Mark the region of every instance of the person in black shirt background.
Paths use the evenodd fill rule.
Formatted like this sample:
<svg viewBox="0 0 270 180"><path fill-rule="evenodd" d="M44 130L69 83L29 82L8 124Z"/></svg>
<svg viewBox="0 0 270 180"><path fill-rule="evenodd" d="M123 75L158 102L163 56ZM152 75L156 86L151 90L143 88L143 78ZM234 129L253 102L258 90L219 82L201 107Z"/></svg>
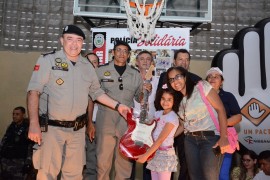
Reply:
<svg viewBox="0 0 270 180"><path fill-rule="evenodd" d="M32 170L32 158L31 160L33 142L29 140L27 136L29 124L26 118L25 108L20 106L13 109L13 120L7 129L5 134L2 140L0 145L1 171L1 179L18 180L25 179L28 171Z"/></svg>

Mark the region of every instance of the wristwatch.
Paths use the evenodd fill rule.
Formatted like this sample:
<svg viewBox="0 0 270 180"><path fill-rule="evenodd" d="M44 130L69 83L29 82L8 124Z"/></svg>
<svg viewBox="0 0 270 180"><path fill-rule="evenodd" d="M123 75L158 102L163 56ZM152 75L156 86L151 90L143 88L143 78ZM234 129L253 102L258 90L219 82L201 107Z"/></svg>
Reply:
<svg viewBox="0 0 270 180"><path fill-rule="evenodd" d="M117 111L118 111L119 105L122 103L118 102L115 107L114 109Z"/></svg>

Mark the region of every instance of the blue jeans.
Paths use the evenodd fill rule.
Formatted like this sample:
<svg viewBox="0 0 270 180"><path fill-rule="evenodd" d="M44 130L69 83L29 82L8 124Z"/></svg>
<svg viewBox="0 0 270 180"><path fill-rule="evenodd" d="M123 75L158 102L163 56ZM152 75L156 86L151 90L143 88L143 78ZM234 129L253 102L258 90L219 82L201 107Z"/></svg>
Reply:
<svg viewBox="0 0 270 180"><path fill-rule="evenodd" d="M218 180L219 172L219 165L218 167L220 156L216 156L213 152L212 148L218 140L220 136L198 136L186 135L185 140L185 152L187 164L189 175L191 180Z"/></svg>
<svg viewBox="0 0 270 180"><path fill-rule="evenodd" d="M225 153L223 158L222 165L220 171L219 180L229 180L230 178L230 171L232 159L232 154L226 153Z"/></svg>

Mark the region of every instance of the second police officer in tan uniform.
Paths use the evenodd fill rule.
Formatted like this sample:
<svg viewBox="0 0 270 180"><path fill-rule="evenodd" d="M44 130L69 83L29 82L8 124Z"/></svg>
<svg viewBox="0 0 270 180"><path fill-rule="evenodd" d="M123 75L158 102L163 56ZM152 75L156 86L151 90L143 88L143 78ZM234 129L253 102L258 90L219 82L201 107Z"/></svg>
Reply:
<svg viewBox="0 0 270 180"><path fill-rule="evenodd" d="M36 63L28 88L27 100L30 122L28 137L37 143L33 155L33 163L35 168L38 169L37 180L55 180L61 169L61 179L70 180L78 180L82 179L82 172L85 161L85 126L85 115L88 103L89 94L93 100L97 100L113 109L114 108L123 114L130 109L126 106L122 105L108 97L101 88L94 69L90 62L80 54L85 36L82 30L76 26L70 24L64 28L62 37L60 39L63 49L52 53L41 56ZM48 127L42 123L40 127L39 120L45 120L47 114L48 116ZM48 132L41 133L42 129Z"/></svg>
<svg viewBox="0 0 270 180"><path fill-rule="evenodd" d="M129 179L131 175L132 163L121 155L118 149L120 139L127 129L127 122L119 114L103 105L99 105L96 122L97 151L97 164L98 180L109 180L112 167L113 165L115 169L115 180L120 180ZM99 67L97 70L97 74L100 81L102 89L112 98L130 107L134 107L133 98L139 101L143 85L143 81L139 72L127 64L127 61L130 55L130 46L126 43L122 41L116 41L113 51L114 61ZM151 84L146 87L147 90L151 90ZM115 161L112 160L115 155Z"/></svg>

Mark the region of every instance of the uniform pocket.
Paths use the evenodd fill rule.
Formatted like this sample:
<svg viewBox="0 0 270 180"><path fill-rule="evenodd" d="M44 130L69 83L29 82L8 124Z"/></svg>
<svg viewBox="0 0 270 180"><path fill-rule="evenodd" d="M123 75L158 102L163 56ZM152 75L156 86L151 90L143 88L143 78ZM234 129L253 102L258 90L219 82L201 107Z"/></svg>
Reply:
<svg viewBox="0 0 270 180"><path fill-rule="evenodd" d="M109 94L110 92L111 94L114 90L116 85L116 83L114 80L110 79L110 80L107 79L103 80L105 79L101 80L101 86L104 91ZM120 84L121 83L117 82L118 83Z"/></svg>
<svg viewBox="0 0 270 180"><path fill-rule="evenodd" d="M124 97L125 100L130 101L131 98L132 100L134 96L136 91L136 87L135 87L131 85L124 85L125 96Z"/></svg>
<svg viewBox="0 0 270 180"><path fill-rule="evenodd" d="M34 168L39 170L40 169L46 173L48 173L49 172L52 159L53 154L53 150L55 151L56 146L55 145L55 141L51 140L53 141L48 140L47 138L47 142L50 141L50 142L46 144L46 142L44 141L40 144L42 145L35 144L33 147L33 164ZM45 140L45 136L43 133L43 140Z"/></svg>
<svg viewBox="0 0 270 180"><path fill-rule="evenodd" d="M91 81L91 77L90 77L87 75L82 75L81 78L80 86L82 87L79 87L81 91L85 91L88 95L90 87L92 82Z"/></svg>
<svg viewBox="0 0 270 180"><path fill-rule="evenodd" d="M33 159L32 157L33 161L33 165L35 169L41 169L41 158L40 160L41 156L41 150L39 145L37 144L36 143L33 147Z"/></svg>

